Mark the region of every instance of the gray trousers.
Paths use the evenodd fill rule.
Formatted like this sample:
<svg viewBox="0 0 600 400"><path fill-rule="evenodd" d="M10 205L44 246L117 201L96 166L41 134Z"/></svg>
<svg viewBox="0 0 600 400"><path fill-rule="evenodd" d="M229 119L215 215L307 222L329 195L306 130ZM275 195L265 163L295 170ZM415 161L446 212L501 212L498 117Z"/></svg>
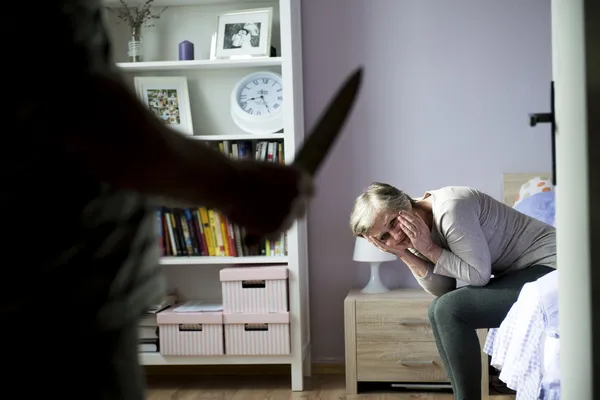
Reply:
<svg viewBox="0 0 600 400"><path fill-rule="evenodd" d="M476 329L491 328L498 328L517 299L524 284L534 281L552 271L550 267L536 265L491 280L486 286L481 287L465 286L445 294L434 300L429 309L429 318L437 346L453 389L455 400L481 400L481 351Z"/></svg>

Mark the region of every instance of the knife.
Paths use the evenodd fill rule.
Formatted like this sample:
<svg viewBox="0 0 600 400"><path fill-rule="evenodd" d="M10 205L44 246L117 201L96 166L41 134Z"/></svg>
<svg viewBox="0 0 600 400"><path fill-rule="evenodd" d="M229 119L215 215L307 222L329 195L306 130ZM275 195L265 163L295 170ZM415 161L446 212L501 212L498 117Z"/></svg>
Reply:
<svg viewBox="0 0 600 400"><path fill-rule="evenodd" d="M355 101L362 82L363 70L361 66L351 74L344 83L317 122L307 139L297 153L293 161L293 165L308 172L313 178L326 158L333 144L339 136Z"/></svg>
<svg viewBox="0 0 600 400"><path fill-rule="evenodd" d="M327 157L331 148L340 134L354 104L362 82L363 72L363 67L359 67L349 76L321 115L302 146L297 153L293 161L294 166L306 172L314 178ZM253 235L248 235L245 239L246 245L255 245L259 243L260 239Z"/></svg>

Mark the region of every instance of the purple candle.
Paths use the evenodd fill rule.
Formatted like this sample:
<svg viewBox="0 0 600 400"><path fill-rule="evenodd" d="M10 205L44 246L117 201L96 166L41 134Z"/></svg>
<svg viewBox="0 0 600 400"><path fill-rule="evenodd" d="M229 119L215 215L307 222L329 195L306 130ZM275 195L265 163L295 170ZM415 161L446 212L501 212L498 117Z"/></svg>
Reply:
<svg viewBox="0 0 600 400"><path fill-rule="evenodd" d="M194 60L194 44L186 40L180 43L179 44L179 60Z"/></svg>

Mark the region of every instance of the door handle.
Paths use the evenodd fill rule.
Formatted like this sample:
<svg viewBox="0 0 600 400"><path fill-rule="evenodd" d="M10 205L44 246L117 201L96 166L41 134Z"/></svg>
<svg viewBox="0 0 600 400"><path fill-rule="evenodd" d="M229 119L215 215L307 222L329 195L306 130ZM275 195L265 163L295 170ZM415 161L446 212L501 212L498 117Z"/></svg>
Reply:
<svg viewBox="0 0 600 400"><path fill-rule="evenodd" d="M556 185L556 139L556 129L555 106L555 97L554 82L552 81L550 85L551 96L550 103L551 108L551 112L547 113L535 113L529 114L529 122L531 127L535 127L537 124L544 123L551 123L551 147L552 155L551 153L552 161L552 182L555 187Z"/></svg>
<svg viewBox="0 0 600 400"><path fill-rule="evenodd" d="M537 124L542 123L552 123L553 121L553 113L536 113L532 114L529 114L530 124L531 127L535 127Z"/></svg>

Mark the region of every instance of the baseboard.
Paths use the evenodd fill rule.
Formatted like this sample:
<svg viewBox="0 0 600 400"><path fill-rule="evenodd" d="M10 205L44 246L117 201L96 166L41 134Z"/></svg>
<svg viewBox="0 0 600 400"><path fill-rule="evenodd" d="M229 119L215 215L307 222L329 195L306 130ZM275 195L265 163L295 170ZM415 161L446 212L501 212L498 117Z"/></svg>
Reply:
<svg viewBox="0 0 600 400"><path fill-rule="evenodd" d="M291 371L290 365L279 365L265 364L263 365L180 365L158 366L144 366L146 375L227 375L231 376L250 375L269 375L273 376L282 375L289 375ZM345 375L345 365L342 363L312 363L312 374L319 375Z"/></svg>

